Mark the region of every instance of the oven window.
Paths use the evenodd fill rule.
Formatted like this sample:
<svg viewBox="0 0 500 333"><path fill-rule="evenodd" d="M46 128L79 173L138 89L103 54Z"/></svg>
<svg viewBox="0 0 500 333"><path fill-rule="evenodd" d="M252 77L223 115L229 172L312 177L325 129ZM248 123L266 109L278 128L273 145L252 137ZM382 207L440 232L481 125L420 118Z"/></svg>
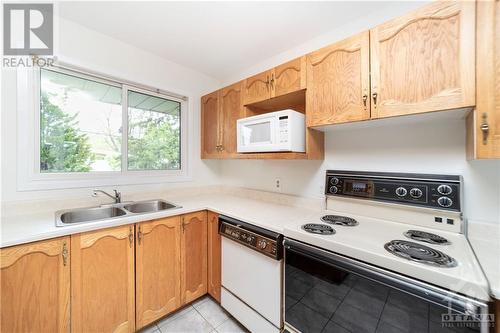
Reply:
<svg viewBox="0 0 500 333"><path fill-rule="evenodd" d="M268 122L254 123L256 124L245 125L243 129L244 133L244 140L245 144L271 143L271 122L267 121Z"/></svg>
<svg viewBox="0 0 500 333"><path fill-rule="evenodd" d="M285 258L285 323L301 332L443 332L474 332L479 330L474 323L469 323L467 328L464 323L445 323L442 319L442 314L449 314L447 309L427 302L416 297L367 279L339 269L315 260L287 250Z"/></svg>

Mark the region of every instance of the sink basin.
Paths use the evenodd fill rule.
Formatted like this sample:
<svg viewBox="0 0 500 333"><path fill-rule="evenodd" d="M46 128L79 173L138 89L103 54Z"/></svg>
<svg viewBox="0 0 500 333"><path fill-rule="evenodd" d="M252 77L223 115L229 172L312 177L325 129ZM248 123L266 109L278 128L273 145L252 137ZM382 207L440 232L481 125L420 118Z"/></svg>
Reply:
<svg viewBox="0 0 500 333"><path fill-rule="evenodd" d="M57 214L56 221L58 225L64 225L95 221L107 219L121 216L126 215L126 211L118 207L93 207L91 208L83 208L60 212Z"/></svg>
<svg viewBox="0 0 500 333"><path fill-rule="evenodd" d="M136 202L123 206L123 208L132 213L147 213L161 211L170 209L179 208L179 206L173 204L162 200L153 200L149 201Z"/></svg>
<svg viewBox="0 0 500 333"><path fill-rule="evenodd" d="M158 212L182 207L163 200L148 200L146 201L142 201L126 203L109 204L98 207L80 208L68 210L64 210L56 212L56 226L63 226L82 223L86 223L115 218Z"/></svg>

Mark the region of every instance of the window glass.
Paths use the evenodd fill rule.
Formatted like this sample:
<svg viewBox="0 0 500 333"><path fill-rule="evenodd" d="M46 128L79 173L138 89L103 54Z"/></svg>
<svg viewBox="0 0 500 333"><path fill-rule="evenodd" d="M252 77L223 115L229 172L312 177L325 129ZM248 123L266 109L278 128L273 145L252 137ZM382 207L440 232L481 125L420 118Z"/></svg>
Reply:
<svg viewBox="0 0 500 333"><path fill-rule="evenodd" d="M111 85L49 70L41 69L40 74L40 167L41 173L63 172L121 171L121 132L122 123L121 88Z"/></svg>
<svg viewBox="0 0 500 333"><path fill-rule="evenodd" d="M128 91L128 170L179 170L181 167L181 155L180 142L181 134L180 123L181 105L179 102L133 91Z"/></svg>

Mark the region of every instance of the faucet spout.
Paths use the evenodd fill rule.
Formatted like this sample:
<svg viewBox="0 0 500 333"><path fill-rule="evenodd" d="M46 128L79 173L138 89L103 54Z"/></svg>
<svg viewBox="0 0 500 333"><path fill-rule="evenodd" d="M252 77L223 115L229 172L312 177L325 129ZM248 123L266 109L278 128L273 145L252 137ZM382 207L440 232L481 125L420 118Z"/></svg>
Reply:
<svg viewBox="0 0 500 333"><path fill-rule="evenodd" d="M112 195L102 190L96 189L94 189L92 195L93 197L97 197L99 192L109 197L115 201L115 203L121 203L121 192L120 192L116 190L112 190L114 191L114 195Z"/></svg>

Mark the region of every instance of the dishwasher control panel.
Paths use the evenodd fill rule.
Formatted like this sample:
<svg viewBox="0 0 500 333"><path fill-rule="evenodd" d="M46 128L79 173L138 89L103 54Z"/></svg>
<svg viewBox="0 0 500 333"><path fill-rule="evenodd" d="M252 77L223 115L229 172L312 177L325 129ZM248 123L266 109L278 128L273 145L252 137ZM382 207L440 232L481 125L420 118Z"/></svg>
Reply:
<svg viewBox="0 0 500 333"><path fill-rule="evenodd" d="M235 225L228 223L225 221L220 221L219 233L223 236L246 246L267 256L277 259L281 257L281 252L279 248L280 244L277 239L273 239L273 237L268 237L244 228L240 225Z"/></svg>

